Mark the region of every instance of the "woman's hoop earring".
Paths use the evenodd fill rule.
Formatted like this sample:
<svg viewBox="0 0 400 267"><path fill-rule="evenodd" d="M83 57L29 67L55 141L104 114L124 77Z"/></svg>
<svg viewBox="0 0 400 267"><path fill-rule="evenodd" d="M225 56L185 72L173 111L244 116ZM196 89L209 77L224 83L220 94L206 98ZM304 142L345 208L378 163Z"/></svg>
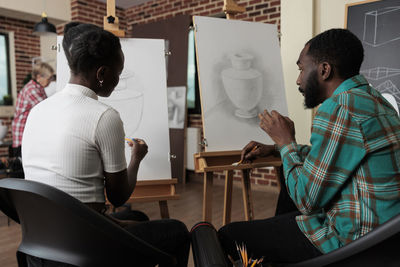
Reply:
<svg viewBox="0 0 400 267"><path fill-rule="evenodd" d="M99 80L99 86L102 87L103 85L103 80Z"/></svg>

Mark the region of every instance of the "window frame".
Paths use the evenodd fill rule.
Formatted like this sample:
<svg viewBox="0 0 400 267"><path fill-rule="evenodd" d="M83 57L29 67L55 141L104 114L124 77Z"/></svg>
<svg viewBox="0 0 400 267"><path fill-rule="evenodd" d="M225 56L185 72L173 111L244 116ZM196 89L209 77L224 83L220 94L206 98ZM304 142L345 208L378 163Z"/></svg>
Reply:
<svg viewBox="0 0 400 267"><path fill-rule="evenodd" d="M7 86L8 84L7 93L8 95L12 96L12 90L11 77L11 73L10 56L11 58L10 47L9 34L5 32L1 32L0 30L0 35L4 36L5 40L6 58L7 76Z"/></svg>

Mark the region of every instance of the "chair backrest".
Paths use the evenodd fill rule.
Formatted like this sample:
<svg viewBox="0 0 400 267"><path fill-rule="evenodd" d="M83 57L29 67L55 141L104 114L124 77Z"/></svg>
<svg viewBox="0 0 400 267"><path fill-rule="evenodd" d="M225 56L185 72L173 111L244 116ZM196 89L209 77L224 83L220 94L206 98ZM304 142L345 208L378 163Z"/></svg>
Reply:
<svg viewBox="0 0 400 267"><path fill-rule="evenodd" d="M174 258L131 234L102 215L89 208L81 202L62 191L45 184L32 181L17 179L1 179L0 184L0 194L7 194L19 216L22 232L22 241L17 251L39 258L79 266L153 266L159 263L169 263L174 262Z"/></svg>

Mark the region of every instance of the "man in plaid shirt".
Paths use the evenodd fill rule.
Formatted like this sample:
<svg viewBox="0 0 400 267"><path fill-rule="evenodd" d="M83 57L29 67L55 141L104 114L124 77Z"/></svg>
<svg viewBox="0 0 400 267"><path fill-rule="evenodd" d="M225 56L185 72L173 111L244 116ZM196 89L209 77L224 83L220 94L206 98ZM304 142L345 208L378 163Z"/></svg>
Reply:
<svg viewBox="0 0 400 267"><path fill-rule="evenodd" d="M12 146L14 150L14 156L20 156L22 138L25 125L28 116L31 109L37 104L47 98L44 88L48 86L53 79L54 71L52 67L48 64L44 62L34 65L32 72L32 78L23 88L19 93L17 98L16 107L12 124L12 134L13 142Z"/></svg>
<svg viewBox="0 0 400 267"><path fill-rule="evenodd" d="M232 242L245 243L248 250L258 257L265 255L270 262L296 262L330 252L355 240L400 213L400 120L396 111L382 96L379 92L372 88L364 77L358 74L363 60L363 47L358 38L347 30L339 29L332 29L313 38L304 47L297 62L300 72L297 82L300 92L305 96L305 107L312 108L321 105L315 115L312 125L310 146L297 145L295 138L294 122L275 111L264 111L260 116L260 127L274 140L282 158L284 174L281 196L288 192L294 208L292 212L282 214L270 219L248 222L233 223L224 227L219 231L222 243L229 252L235 254L235 249ZM274 147L251 141L243 150L242 159L247 160L273 153ZM254 146L259 147L252 152ZM278 206L282 203L280 198Z"/></svg>

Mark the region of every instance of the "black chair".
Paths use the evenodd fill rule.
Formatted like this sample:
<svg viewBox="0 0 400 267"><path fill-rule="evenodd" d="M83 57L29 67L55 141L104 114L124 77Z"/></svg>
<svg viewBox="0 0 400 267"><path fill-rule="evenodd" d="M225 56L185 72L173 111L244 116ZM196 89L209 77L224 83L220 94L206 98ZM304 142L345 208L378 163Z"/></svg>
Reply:
<svg viewBox="0 0 400 267"><path fill-rule="evenodd" d="M89 208L81 202L62 191L41 183L19 179L8 178L0 180L0 195L1 201L6 200L0 207L3 212L14 220L20 222L22 231L22 240L17 252L18 266L30 266L39 259L41 266L151 266L162 263L166 266L173 266L176 261L172 256L154 247L133 235L97 212Z"/></svg>
<svg viewBox="0 0 400 267"><path fill-rule="evenodd" d="M400 214L399 214L369 233L345 246L334 251L315 258L296 263L288 264L276 264L272 266L299 267L316 267L327 266L334 267L375 266L395 267L400 266L400 254L398 251L398 245L400 242ZM218 240L214 239L217 233L212 226L196 227L196 224L192 230L192 244L195 267L226 266L221 263L222 252L222 248Z"/></svg>

